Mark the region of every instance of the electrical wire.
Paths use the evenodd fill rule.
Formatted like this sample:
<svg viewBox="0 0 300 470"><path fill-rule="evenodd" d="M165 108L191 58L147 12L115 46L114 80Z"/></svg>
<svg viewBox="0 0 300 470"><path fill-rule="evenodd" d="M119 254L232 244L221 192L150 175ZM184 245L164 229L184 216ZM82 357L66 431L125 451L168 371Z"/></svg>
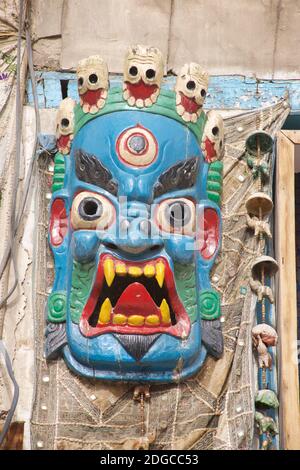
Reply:
<svg viewBox="0 0 300 470"><path fill-rule="evenodd" d="M31 186L31 181L37 156L38 136L40 133L40 120L32 54L32 47L30 33L26 20L27 14L27 9L24 13L24 0L19 0L19 24L17 54L17 75L16 98L16 153L15 160L14 191L15 197L13 201L11 213L15 215L11 219L11 242L2 259L0 265L0 280L10 259L13 265L15 278L13 285L5 297L0 302L0 308L4 305L15 290L18 284L18 275L15 248L15 238L22 219L28 198L29 191ZM34 144L31 158L26 178L24 190L18 212L16 212L17 204L17 196L20 170L21 150L22 116L21 90L20 81L22 34L25 23L26 41L26 45L28 57L28 65L34 100L35 118L36 122ZM0 353L4 356L6 368L14 386L14 390L12 402L4 423L3 428L0 434L0 447L4 441L8 431L18 402L19 394L19 387L14 376L12 365L7 351L2 340L0 338Z"/></svg>

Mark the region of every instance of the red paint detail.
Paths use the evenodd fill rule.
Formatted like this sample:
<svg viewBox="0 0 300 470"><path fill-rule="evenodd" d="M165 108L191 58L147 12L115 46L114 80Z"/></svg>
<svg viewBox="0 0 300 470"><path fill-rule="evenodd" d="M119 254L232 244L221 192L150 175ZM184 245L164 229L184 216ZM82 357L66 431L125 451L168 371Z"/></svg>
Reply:
<svg viewBox="0 0 300 470"><path fill-rule="evenodd" d="M181 103L185 110L186 111L191 114L194 113L196 113L202 106L197 103L196 102L194 98L190 98L186 96L181 92L180 91L181 99Z"/></svg>
<svg viewBox="0 0 300 470"><path fill-rule="evenodd" d="M203 225L202 230L200 228L198 239L200 252L204 259L208 260L213 257L218 247L219 241L219 227L220 223L218 214L215 210L210 208L206 208L200 215L201 220Z"/></svg>
<svg viewBox="0 0 300 470"><path fill-rule="evenodd" d="M68 229L68 220L65 207L65 203L63 199L54 199L51 209L50 224L50 236L51 244L55 246L59 246L63 242L64 238L67 233Z"/></svg>
<svg viewBox="0 0 300 470"><path fill-rule="evenodd" d="M142 79L140 81L135 84L130 83L126 81L127 88L130 94L130 96L134 96L137 99L142 99L144 100L148 98L158 89L158 85L149 85L144 83Z"/></svg>
<svg viewBox="0 0 300 470"><path fill-rule="evenodd" d="M215 144L209 140L207 136L204 142L206 153L206 155L205 160L210 163L216 156L217 155L215 149Z"/></svg>
<svg viewBox="0 0 300 470"><path fill-rule="evenodd" d="M112 333L129 334L151 334L162 333L169 334L176 337L186 337L190 334L191 323L186 311L178 296L176 289L173 273L166 259L162 257L157 258L151 263L163 262L165 266L165 287L168 292L169 303L176 317L176 324L169 326L160 325L158 326L152 326L144 325L139 327L127 325L121 326L112 324L104 325L98 324L95 328L89 324L88 320L93 313L102 290L102 287L104 279L103 264L106 257L118 262L120 260L104 253L100 258L95 280L90 296L83 310L80 322L80 329L82 334L87 337L93 337L102 334ZM129 266L137 266L143 269L143 267L150 262L128 262L122 259L122 262ZM139 314L143 314L143 309L148 308L142 300L139 309ZM122 313L128 316L128 313L123 311ZM115 313L115 306L111 314ZM155 303L156 308L160 311Z"/></svg>
<svg viewBox="0 0 300 470"><path fill-rule="evenodd" d="M116 151L119 158L125 165L130 166L137 168L146 167L150 165L154 162L157 157L158 151L158 144L156 139L153 133L148 129L138 124L136 126L125 130L120 134L117 140L116 145ZM121 147L122 139L125 133L126 133L132 129L133 131L137 128L141 128L146 130L151 136L155 145L155 155L150 163L135 165L125 160L122 156L122 151L124 148L136 157L145 155L148 150L149 146L149 142L147 138L144 134L137 132L132 132L123 143L123 147ZM141 135L147 140L147 145L144 151L139 154L132 152L127 143L130 138L137 135Z"/></svg>
<svg viewBox="0 0 300 470"><path fill-rule="evenodd" d="M81 97L84 103L86 103L90 105L96 105L99 99L101 98L103 89L99 88L101 89L93 90L89 90L85 93L81 95Z"/></svg>
<svg viewBox="0 0 300 470"><path fill-rule="evenodd" d="M63 150L68 149L69 151L70 147L70 134L68 135L61 135L57 140L57 147L60 152Z"/></svg>
<svg viewBox="0 0 300 470"><path fill-rule="evenodd" d="M125 311L127 315L141 315L145 317L149 315L154 314L160 315L160 309L156 305L152 298L144 286L140 282L136 282L129 285L121 295L117 302L116 306L114 308L114 313L118 314L124 314Z"/></svg>

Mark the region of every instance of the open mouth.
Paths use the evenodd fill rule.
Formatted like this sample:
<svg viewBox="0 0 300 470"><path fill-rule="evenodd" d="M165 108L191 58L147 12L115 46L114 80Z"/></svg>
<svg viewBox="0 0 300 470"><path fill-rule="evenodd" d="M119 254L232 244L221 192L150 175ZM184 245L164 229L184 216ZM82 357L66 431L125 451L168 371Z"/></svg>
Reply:
<svg viewBox="0 0 300 470"><path fill-rule="evenodd" d="M196 98L190 98L185 95L181 92L180 91L177 95L176 104L176 109L179 115L183 116L182 117L185 121L189 121L196 122L202 111L202 105L197 103L195 99Z"/></svg>
<svg viewBox="0 0 300 470"><path fill-rule="evenodd" d="M107 91L101 88L100 88L96 90L88 90L83 94L80 97L80 104L84 113L89 113L94 114L96 113L104 106L107 95Z"/></svg>
<svg viewBox="0 0 300 470"><path fill-rule="evenodd" d="M190 330L190 321L188 315L177 294L173 273L166 259L162 257L143 262L131 262L118 259L109 254L102 254L100 259L95 281L93 288L84 308L80 322L80 329L83 335L89 337L107 333L117 333L129 335L149 335L164 333L184 339L188 337Z"/></svg>
<svg viewBox="0 0 300 470"><path fill-rule="evenodd" d="M129 82L125 82L123 86L123 96L130 106L144 107L148 107L155 103L157 99L159 93L159 89L157 85L153 84L147 84L141 79L140 81L134 84Z"/></svg>

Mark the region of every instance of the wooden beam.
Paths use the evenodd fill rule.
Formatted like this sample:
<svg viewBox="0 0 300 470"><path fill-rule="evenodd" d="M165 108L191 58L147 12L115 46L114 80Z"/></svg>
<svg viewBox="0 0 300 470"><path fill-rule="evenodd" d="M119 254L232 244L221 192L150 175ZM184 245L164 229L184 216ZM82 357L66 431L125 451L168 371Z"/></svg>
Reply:
<svg viewBox="0 0 300 470"><path fill-rule="evenodd" d="M298 361L297 354L297 307L296 274L295 233L295 212L294 163L295 145L285 133L280 131L277 136L276 200L275 204L276 218L276 238L275 243L276 255L279 266L277 297L277 309L279 344L279 379L281 447L290 450L300 449L300 419Z"/></svg>
<svg viewBox="0 0 300 470"><path fill-rule="evenodd" d="M282 135L283 134L294 144L300 144L300 133L299 131L291 130L284 130L286 131L282 131Z"/></svg>

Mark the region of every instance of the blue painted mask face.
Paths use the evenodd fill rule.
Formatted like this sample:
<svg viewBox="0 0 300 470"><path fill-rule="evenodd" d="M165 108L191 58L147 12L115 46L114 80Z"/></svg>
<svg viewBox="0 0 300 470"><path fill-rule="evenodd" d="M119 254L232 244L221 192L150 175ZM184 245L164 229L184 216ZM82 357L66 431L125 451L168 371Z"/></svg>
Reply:
<svg viewBox="0 0 300 470"><path fill-rule="evenodd" d="M214 142L209 135L213 127L202 113L196 124L186 124L174 110L175 93L166 91L147 112L130 107L123 101L119 89L111 90L104 108L93 115L86 113L78 106L75 111L76 134L72 142L72 151L66 156L57 153L55 165L54 190L51 209L50 242L55 257L56 275L53 291L48 301L48 320L46 354L51 358L59 351L63 352L67 364L76 372L85 376L112 380L153 381L172 382L188 377L199 369L208 351L218 356L222 351L222 338L218 319L220 312L218 295L210 287L209 274L219 248L220 230L219 194L221 186L222 164L214 158ZM65 134L60 141L62 148L70 148L68 139ZM171 111L166 111L166 102L171 103Z"/></svg>

